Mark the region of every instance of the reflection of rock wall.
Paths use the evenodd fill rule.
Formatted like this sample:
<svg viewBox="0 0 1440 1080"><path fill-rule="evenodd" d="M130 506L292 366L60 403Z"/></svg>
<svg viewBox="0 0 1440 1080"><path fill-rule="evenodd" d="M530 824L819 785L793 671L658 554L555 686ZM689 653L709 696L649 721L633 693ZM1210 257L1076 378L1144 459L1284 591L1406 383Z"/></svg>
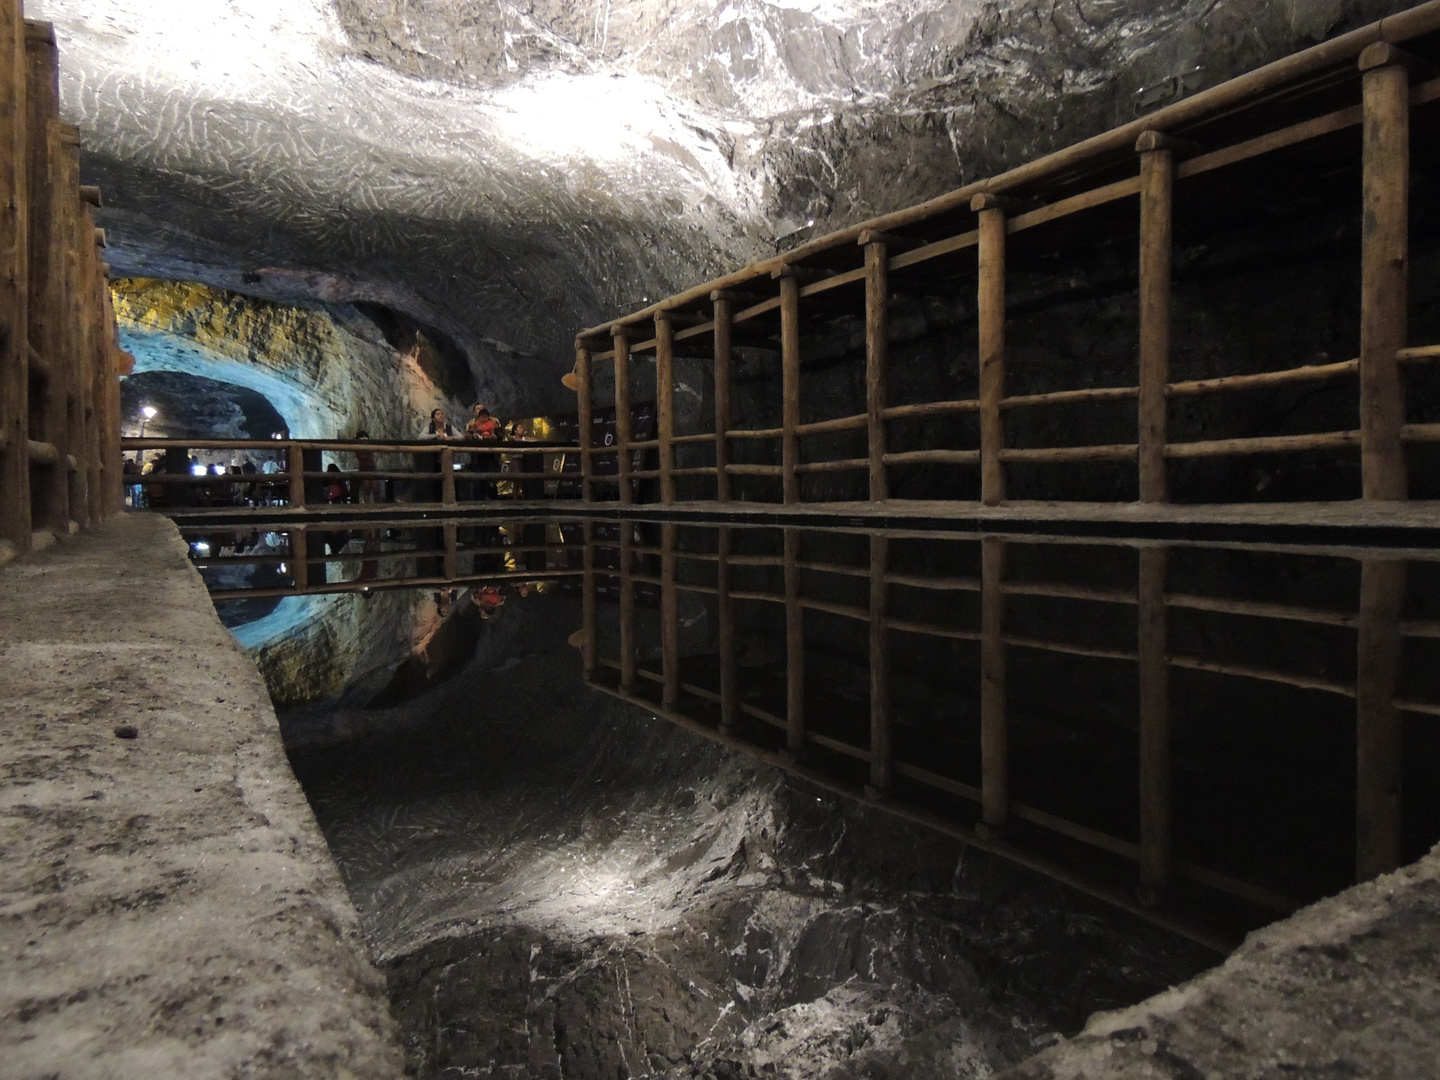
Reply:
<svg viewBox="0 0 1440 1080"><path fill-rule="evenodd" d="M448 406L458 414L463 402L447 402L424 366L431 359L418 346L403 355L394 351L372 321L349 308L340 314L270 303L196 284L142 279L117 279L111 286L124 345L136 356L136 371L182 371L255 389L270 399L296 437L334 437L352 434L363 426L380 439L417 435L423 417L435 406ZM157 434L166 434L162 415L151 429Z"/></svg>
<svg viewBox="0 0 1440 1080"><path fill-rule="evenodd" d="M287 708L339 697L349 686L387 679L389 672L412 651L426 623L426 615L434 616L428 592L403 590L377 592L367 600L353 593L304 598L309 610L268 639L248 646L249 654L259 668L277 708Z"/></svg>

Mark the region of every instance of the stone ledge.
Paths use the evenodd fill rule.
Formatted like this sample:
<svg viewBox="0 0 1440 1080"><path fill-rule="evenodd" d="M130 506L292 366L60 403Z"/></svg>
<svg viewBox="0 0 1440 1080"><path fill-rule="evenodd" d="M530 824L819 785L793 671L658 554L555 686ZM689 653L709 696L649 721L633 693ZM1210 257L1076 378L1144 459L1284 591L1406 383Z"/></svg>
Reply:
<svg viewBox="0 0 1440 1080"><path fill-rule="evenodd" d="M357 934L355 912L288 762L263 681L217 618L174 526L159 516L129 514L0 571L0 871L0 1069L5 1077L351 1077L397 1077L403 1069L383 985Z"/></svg>
<svg viewBox="0 0 1440 1080"><path fill-rule="evenodd" d="M996 1080L1138 1080L1142 1078L1303 1077L1383 1077L1389 1080L1434 1080L1440 1065L1440 847L1416 863L1308 907L1292 917L1255 932L1222 966L1131 1008L1095 1014L1079 1035L1002 1074Z"/></svg>

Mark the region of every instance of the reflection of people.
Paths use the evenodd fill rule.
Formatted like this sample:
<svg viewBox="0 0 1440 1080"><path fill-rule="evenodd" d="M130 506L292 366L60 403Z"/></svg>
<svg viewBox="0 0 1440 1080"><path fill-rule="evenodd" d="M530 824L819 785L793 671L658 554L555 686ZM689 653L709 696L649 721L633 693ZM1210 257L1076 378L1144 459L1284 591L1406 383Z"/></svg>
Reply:
<svg viewBox="0 0 1440 1080"><path fill-rule="evenodd" d="M366 477L359 480L355 486L356 500L362 503L373 503L378 501L379 482L378 478ZM357 469L362 472L372 472L377 470L377 461L375 453L369 449L356 452ZM368 431L362 429L356 432L356 440L369 440Z"/></svg>
<svg viewBox="0 0 1440 1080"><path fill-rule="evenodd" d="M498 586L488 585L477 590L474 595L474 601L480 613L481 618L487 620L504 604L504 597Z"/></svg>

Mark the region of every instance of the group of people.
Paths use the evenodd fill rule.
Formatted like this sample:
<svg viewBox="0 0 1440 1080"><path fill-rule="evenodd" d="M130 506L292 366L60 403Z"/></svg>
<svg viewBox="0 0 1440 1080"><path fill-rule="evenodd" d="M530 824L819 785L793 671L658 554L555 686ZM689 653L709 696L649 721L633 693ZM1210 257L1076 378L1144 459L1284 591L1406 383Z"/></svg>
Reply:
<svg viewBox="0 0 1440 1080"><path fill-rule="evenodd" d="M442 407L431 411L429 423L422 434L422 438L444 441L485 442L522 442L531 440L522 421L518 420L505 424L491 415L485 404L477 403L472 407L472 415L461 432L457 433Z"/></svg>

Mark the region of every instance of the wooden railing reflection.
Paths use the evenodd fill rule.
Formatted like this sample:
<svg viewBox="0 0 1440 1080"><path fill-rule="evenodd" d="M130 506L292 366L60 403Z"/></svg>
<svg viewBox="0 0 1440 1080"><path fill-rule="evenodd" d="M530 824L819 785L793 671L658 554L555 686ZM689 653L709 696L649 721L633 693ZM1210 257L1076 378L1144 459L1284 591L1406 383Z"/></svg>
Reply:
<svg viewBox="0 0 1440 1080"><path fill-rule="evenodd" d="M1440 704L1402 693L1404 641L1440 638L1440 620L1404 617L1406 561L1381 553L1357 557L1359 593L1351 609L1179 591L1169 583L1171 544L1138 547L1135 585L1121 588L1015 578L1006 569L1013 540L927 536L928 551L964 547L979 573L959 576L892 568L893 536L883 533L855 534L868 542L868 561L839 562L805 558L808 531L768 528L689 528L690 546L680 548L676 525L652 524L645 530L660 543L641 543L633 523L586 526L584 655L588 682L599 689L860 799L869 799L1068 879L1076 873L1016 841L1011 823L1019 821L1136 865L1131 891L1082 879L1081 887L1151 915L1177 881L1224 893L1267 911L1290 912L1302 902L1267 883L1175 855L1172 820L1173 671L1184 670L1353 701L1357 732L1354 875L1361 881L1400 864L1403 713L1440 717ZM1012 796L1008 667L1019 651L1130 666L1135 698L1136 832L1124 836ZM972 644L975 678L936 670L930 678L948 696L978 696L975 758L959 763L915 758L916 740L897 744L890 674L894 657L917 637ZM1355 675L1336 678L1311 658L1297 668L1175 646L1166 628L1177 611L1351 631ZM868 625L868 723L864 729L819 688L806 686L808 613L820 613ZM738 664L736 604L769 605L783 616L784 660L772 677ZM681 658L677 598L685 592L712 598L718 652L713 661ZM1016 628L1014 605L1023 598L1079 602L1081 607L1045 620L1056 632L1041 634ZM1082 616L1086 604L1133 610L1129 644L1098 637ZM602 651L594 608L608 594L619 601L618 640ZM908 609L919 594L943 594L954 619L918 618ZM973 816L937 817L922 788L974 804ZM1025 545L1075 541L1027 537ZM657 611L658 618L637 619L637 607ZM735 551L741 533L750 537L745 554ZM659 669L642 665L643 656L659 656ZM857 763L863 774L843 767L843 759Z"/></svg>

